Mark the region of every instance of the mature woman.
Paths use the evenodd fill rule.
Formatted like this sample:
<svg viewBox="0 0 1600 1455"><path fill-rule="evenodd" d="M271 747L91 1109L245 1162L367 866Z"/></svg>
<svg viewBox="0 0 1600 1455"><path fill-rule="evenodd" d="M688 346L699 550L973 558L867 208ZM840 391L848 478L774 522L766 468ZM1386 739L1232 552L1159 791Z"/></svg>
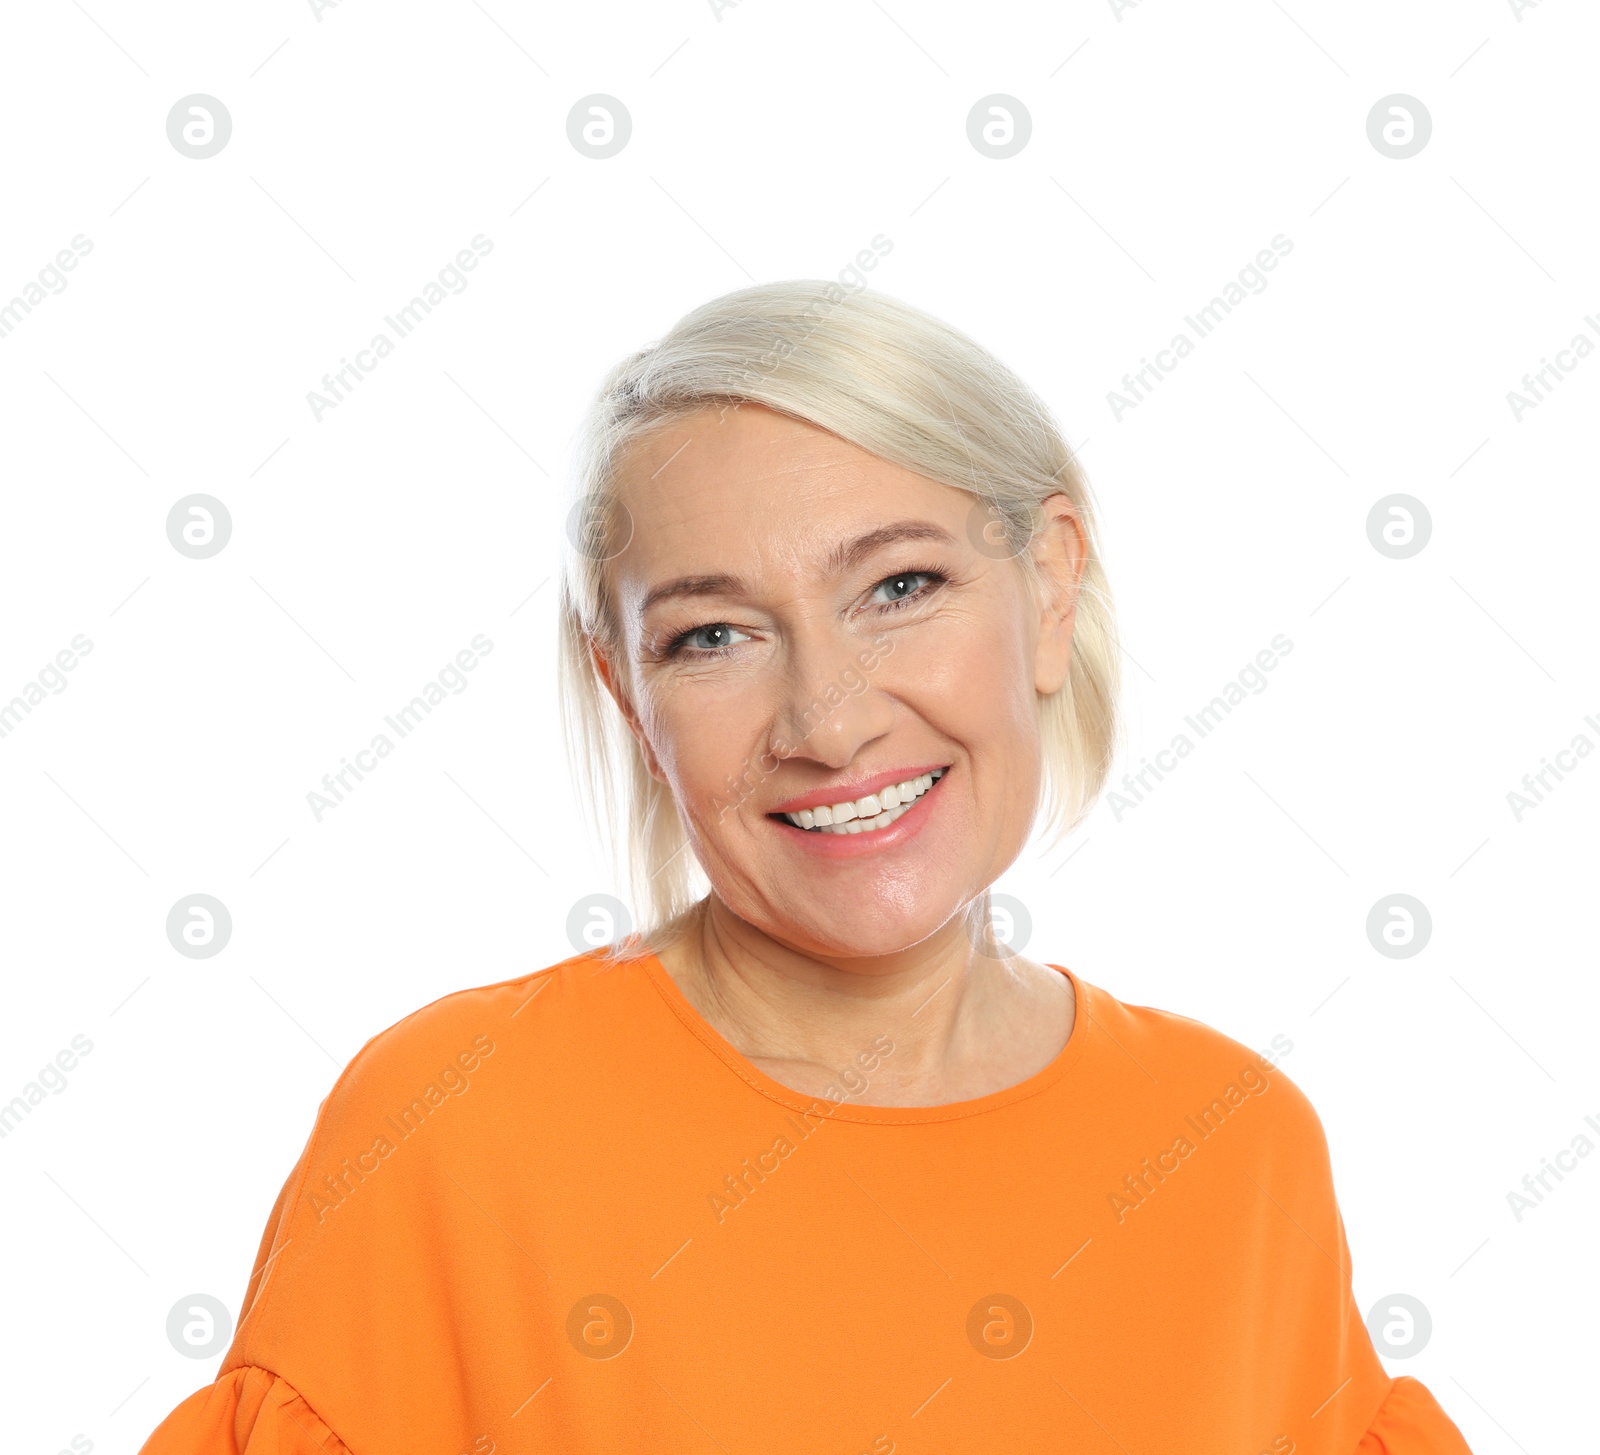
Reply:
<svg viewBox="0 0 1600 1455"><path fill-rule="evenodd" d="M818 282L751 287L704 305L608 377L586 431L575 552L563 594L564 669L586 775L607 822L626 823L637 902L652 912L641 934L526 977L444 997L371 1040L336 1083L271 1215L221 1376L179 1406L144 1447L151 1455L526 1452L1213 1452L1217 1455L1466 1452L1462 1438L1421 1383L1385 1374L1357 1310L1323 1129L1304 1095L1260 1055L1185 1017L1122 1003L1063 966L1028 961L989 931L988 888L1024 848L1041 808L1058 831L1078 819L1104 780L1113 735L1117 648L1085 483L1049 412L1021 381L971 340L903 303Z"/></svg>

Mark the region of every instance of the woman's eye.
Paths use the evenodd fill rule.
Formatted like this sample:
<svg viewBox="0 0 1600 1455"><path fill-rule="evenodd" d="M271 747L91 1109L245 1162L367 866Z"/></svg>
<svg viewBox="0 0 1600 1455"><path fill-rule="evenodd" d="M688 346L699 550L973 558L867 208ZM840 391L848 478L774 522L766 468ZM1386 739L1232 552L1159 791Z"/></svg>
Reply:
<svg viewBox="0 0 1600 1455"><path fill-rule="evenodd" d="M748 639L745 634L725 623L716 623L692 629L676 638L673 644L673 650L685 648L701 652L715 652L734 644L735 639Z"/></svg>
<svg viewBox="0 0 1600 1455"><path fill-rule="evenodd" d="M941 579L935 572L917 571L902 573L886 578L874 587L870 599L879 604L894 605L924 593L926 583L935 582Z"/></svg>

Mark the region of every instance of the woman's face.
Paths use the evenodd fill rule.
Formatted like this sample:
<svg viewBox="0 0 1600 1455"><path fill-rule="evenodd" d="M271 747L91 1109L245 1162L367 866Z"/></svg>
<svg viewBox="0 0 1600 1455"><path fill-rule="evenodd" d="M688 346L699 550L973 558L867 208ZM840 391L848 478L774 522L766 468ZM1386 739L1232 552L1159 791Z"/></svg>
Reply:
<svg viewBox="0 0 1600 1455"><path fill-rule="evenodd" d="M1033 554L1062 588L1041 608L1017 564L988 543L975 497L895 466L816 428L756 405L705 410L638 443L623 464L617 497L631 519L630 543L607 565L625 658L605 666L656 776L668 785L714 891L739 917L801 952L836 959L893 954L930 936L981 893L1016 858L1031 831L1042 775L1037 699L1065 681L1083 537L1064 495L1051 498ZM904 804L884 806L882 789L910 783ZM814 826L802 828L785 815L803 809Z"/></svg>

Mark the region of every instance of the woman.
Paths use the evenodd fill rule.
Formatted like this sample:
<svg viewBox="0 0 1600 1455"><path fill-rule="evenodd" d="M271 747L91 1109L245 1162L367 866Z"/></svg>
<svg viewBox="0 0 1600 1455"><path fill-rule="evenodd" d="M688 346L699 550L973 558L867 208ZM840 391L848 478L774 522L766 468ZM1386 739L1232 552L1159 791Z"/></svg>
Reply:
<svg viewBox="0 0 1600 1455"><path fill-rule="evenodd" d="M1080 818L1105 777L1113 733L1117 648L1085 484L1048 411L1020 380L973 342L904 303L823 283L752 287L705 305L607 379L584 436L576 553L563 590L564 670L582 765L606 821L627 823L637 901L654 912L642 934L520 979L444 997L369 1042L337 1082L267 1224L236 1337L216 1383L182 1403L144 1447L149 1455L528 1452L1200 1451L1391 1455L1468 1449L1423 1385L1386 1375L1362 1324L1320 1122L1290 1081L1236 1041L1183 1017L1120 1002L1064 967L1026 960L989 932L988 888L1025 847L1041 806L1058 831Z"/></svg>

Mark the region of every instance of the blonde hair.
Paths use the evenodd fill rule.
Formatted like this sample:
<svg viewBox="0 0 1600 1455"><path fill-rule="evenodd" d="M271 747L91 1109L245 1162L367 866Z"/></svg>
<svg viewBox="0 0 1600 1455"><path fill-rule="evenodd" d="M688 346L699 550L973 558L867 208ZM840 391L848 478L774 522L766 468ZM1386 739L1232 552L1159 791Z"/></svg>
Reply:
<svg viewBox="0 0 1600 1455"><path fill-rule="evenodd" d="M1082 819L1101 789L1113 754L1120 655L1087 483L1058 425L1036 393L988 351L953 327L906 303L873 291L850 292L835 282L805 280L764 284L725 294L691 311L654 345L631 354L609 372L583 425L576 452L577 501L571 512L560 600L560 690L572 771L616 851L624 853L640 929L627 943L659 950L684 931L699 898L688 841L668 788L649 773L643 754L592 664L591 641L609 661L620 661L620 641L605 569L607 559L626 547L611 505L624 454L652 431L709 406L756 403L816 426L886 461L973 495L988 554L1011 556L1038 590L1038 569L1027 546L1043 520L1042 501L1058 492L1071 500L1087 542L1068 681L1039 705L1044 767L1042 797L1052 844Z"/></svg>

